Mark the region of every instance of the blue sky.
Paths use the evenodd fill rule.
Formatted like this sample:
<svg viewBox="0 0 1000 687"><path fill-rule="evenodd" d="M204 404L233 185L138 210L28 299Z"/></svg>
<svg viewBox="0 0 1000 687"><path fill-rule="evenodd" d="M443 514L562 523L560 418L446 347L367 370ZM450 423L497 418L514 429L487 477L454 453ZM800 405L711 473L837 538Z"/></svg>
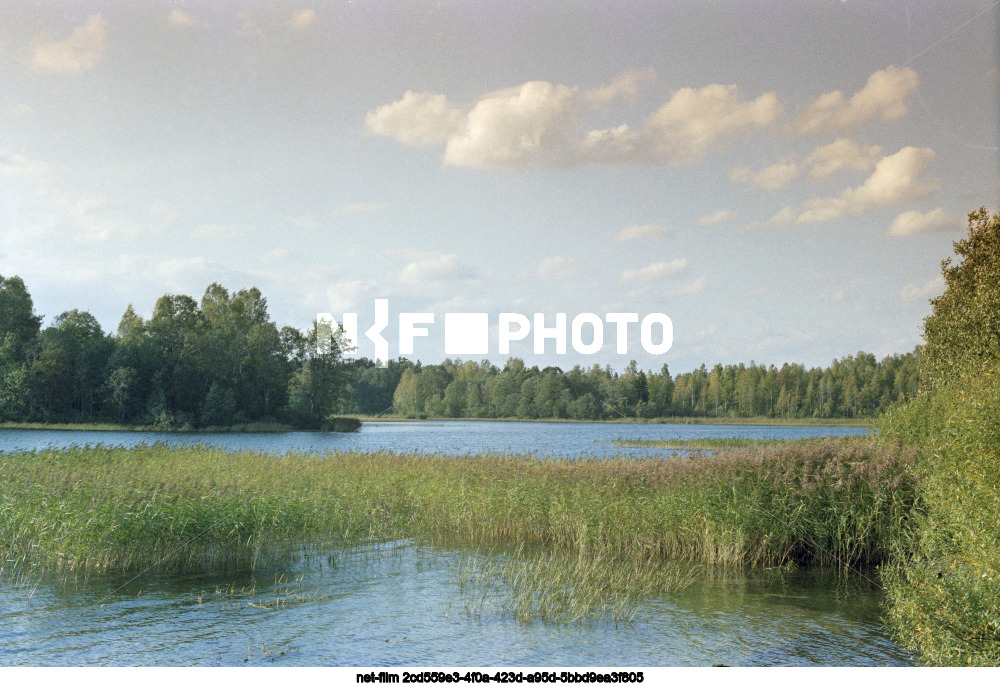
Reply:
<svg viewBox="0 0 1000 687"><path fill-rule="evenodd" d="M674 323L674 346L665 356L645 355L635 332L629 354L617 354L609 327L604 350L592 356L533 356L529 345L512 352L538 364L623 366L633 357L645 368L685 371L704 362L798 362L818 366L862 349L882 355L913 349L931 298L941 292L940 265L964 230L964 215L979 206L1000 207L1000 77L997 42L1000 2L811 2L645 3L609 2L3 3L0 16L0 275L22 275L46 321L72 307L88 309L110 330L130 303L146 316L165 292L201 296L208 283L262 288L276 322L305 327L318 312L357 312L363 328L372 322L375 298L389 298L390 312L485 312L550 313L664 312ZM435 327L413 356L432 363L444 358L442 328Z"/></svg>

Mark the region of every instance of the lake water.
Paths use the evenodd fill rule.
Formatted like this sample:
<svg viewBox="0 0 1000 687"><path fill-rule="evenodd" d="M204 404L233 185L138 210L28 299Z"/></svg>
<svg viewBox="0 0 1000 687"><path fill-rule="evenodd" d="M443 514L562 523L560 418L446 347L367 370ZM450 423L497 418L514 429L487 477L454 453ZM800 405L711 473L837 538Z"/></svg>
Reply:
<svg viewBox="0 0 1000 687"><path fill-rule="evenodd" d="M676 451L661 449L616 447L611 442L618 438L659 439L689 439L743 437L755 439L793 439L867 434L865 427L829 427L750 425L695 425L604 423L455 421L370 422L354 433L294 432L274 433L185 433L53 430L24 430L0 429L0 453L85 445L131 446L142 443L193 444L204 443L229 449L281 453L292 450L321 452L360 450L460 454L481 453L510 453L565 457L624 455L641 456L672 455Z"/></svg>
<svg viewBox="0 0 1000 687"><path fill-rule="evenodd" d="M484 604L480 592L462 584L461 571L474 561L484 563L500 554L403 542L302 557L279 569L246 574L163 575L154 569L137 577L100 575L67 584L55 581L0 585L0 665L477 665L638 666L737 665L908 665L912 659L887 638L880 623L881 594L871 574L842 577L814 571L766 571L725 575L702 571L694 584L676 593L636 601L634 618L624 623L599 614L585 621L562 624L513 618L503 612L502 598ZM119 432L25 431L0 430L0 451L13 451L84 444L203 443L261 451L362 449L459 453L494 451L559 456L654 455L663 451L618 449L607 443L616 438L801 437L865 433L864 428L489 422L369 423L357 434L189 435Z"/></svg>

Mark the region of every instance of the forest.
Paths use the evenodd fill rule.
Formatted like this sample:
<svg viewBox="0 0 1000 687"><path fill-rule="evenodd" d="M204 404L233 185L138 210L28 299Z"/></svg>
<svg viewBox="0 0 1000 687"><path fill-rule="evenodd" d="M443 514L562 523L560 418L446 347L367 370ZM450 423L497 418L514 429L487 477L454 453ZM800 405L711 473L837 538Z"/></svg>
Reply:
<svg viewBox="0 0 1000 687"><path fill-rule="evenodd" d="M0 422L81 423L105 422L170 429L242 426L320 428L336 413L369 416L605 420L627 418L702 417L867 418L916 395L918 351L879 359L864 351L835 361L828 367L808 369L802 365L718 365L672 376L666 364L657 371L639 369L634 360L620 373L609 367L529 367L519 358L509 358L502 368L487 361L448 360L428 365L399 358L382 367L376 360L345 358L340 339L315 326L306 332L271 321L266 300L257 287L233 292L218 284L209 285L200 301L184 294L159 297L148 320L128 306L115 332L105 332L92 313L76 309L65 311L44 327L22 278L0 276Z"/></svg>

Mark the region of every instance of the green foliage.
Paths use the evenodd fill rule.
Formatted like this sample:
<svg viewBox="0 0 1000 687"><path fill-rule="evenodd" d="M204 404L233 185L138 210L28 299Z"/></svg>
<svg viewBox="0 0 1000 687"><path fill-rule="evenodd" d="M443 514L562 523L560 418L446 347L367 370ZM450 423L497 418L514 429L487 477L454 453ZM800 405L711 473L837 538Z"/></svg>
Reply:
<svg viewBox="0 0 1000 687"><path fill-rule="evenodd" d="M921 365L922 377L929 386L943 383L972 366L1000 359L1000 214L991 214L983 207L969 215L968 237L952 244L961 261L953 265L949 258L942 262L942 272L946 287L945 293L931 301L933 312L924 322L925 343Z"/></svg>
<svg viewBox="0 0 1000 687"><path fill-rule="evenodd" d="M920 446L919 469L922 481L913 529L899 543L898 563L887 570L890 624L900 639L927 664L994 666L1000 664L1000 483L1000 316L1000 217L981 209L969 215L969 236L953 245L962 261L954 266L949 259L942 263L946 291L932 302L933 314L924 321L925 342L920 363L924 393L905 406L897 407L880 419L878 428L884 437Z"/></svg>
<svg viewBox="0 0 1000 687"><path fill-rule="evenodd" d="M487 362L445 360L442 364L401 366L393 399L395 414L406 417L447 417L596 420L669 417L699 417L842 418L869 417L917 393L917 358L914 353L887 357L878 362L873 354L861 353L838 360L825 369L786 364L781 367L739 364L699 369L672 377L665 364L659 373L641 370L633 360L620 375L607 367L594 366L587 371L577 366L566 372L556 367L526 367L521 359L509 359L502 370Z"/></svg>
<svg viewBox="0 0 1000 687"><path fill-rule="evenodd" d="M280 329L268 319L267 302L257 288L230 292L218 283L209 285L200 303L189 296L168 294L158 299L149 320L145 320L129 305L113 335L105 335L96 319L88 312L75 309L62 313L48 328L40 329L41 318L34 315L31 299L20 278L0 279L0 421L62 423L110 421L168 429L214 426L283 426L289 422L318 429L329 414L343 409L348 381L341 356L342 340L337 334L325 345L314 330L305 334L288 326Z"/></svg>
<svg viewBox="0 0 1000 687"><path fill-rule="evenodd" d="M902 543L904 564L890 569L886 577L890 594L890 622L902 641L930 665L1000 665L1000 452L1000 366L993 363L937 386L934 391L887 415L881 422L881 433L920 445L922 454L920 469L923 477L919 514L913 535Z"/></svg>
<svg viewBox="0 0 1000 687"><path fill-rule="evenodd" d="M22 279L16 275L6 279L0 274L0 340L8 334L12 334L18 346L23 347L39 334L42 317L35 315L33 303Z"/></svg>
<svg viewBox="0 0 1000 687"><path fill-rule="evenodd" d="M205 427L216 426L226 426L234 423L237 405L232 389L225 388L216 381L212 384L206 397L201 415L201 425Z"/></svg>

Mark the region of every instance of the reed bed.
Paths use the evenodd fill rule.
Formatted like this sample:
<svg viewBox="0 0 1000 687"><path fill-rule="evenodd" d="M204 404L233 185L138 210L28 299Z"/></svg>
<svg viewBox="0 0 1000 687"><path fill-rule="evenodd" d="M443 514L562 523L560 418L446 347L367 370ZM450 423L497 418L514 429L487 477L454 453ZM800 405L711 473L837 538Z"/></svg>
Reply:
<svg viewBox="0 0 1000 687"><path fill-rule="evenodd" d="M745 448L756 448L776 445L788 441L783 439L754 439L742 437L685 439L650 439L621 437L609 442L613 445L625 447L642 447L687 450L713 450L711 451Z"/></svg>
<svg viewBox="0 0 1000 687"><path fill-rule="evenodd" d="M629 557L533 550L527 552L521 546L517 551L465 558L458 567L456 577L464 599L464 611L468 617L481 618L492 615L513 618L520 622L534 621L562 623L606 619L616 623L632 621L642 599L675 593L693 584L702 571L697 567L676 562Z"/></svg>
<svg viewBox="0 0 1000 687"><path fill-rule="evenodd" d="M906 524L914 493L911 452L858 438L813 440L672 460L551 460L513 456L450 457L396 453L266 454L227 451L209 447L140 446L127 449L94 447L0 455L0 555L44 571L251 569L299 553L303 546L323 547L410 538L441 544L541 547L554 552L571 552L586 560L658 560L672 558L729 566L831 565L843 568L881 563L890 553L892 541Z"/></svg>

